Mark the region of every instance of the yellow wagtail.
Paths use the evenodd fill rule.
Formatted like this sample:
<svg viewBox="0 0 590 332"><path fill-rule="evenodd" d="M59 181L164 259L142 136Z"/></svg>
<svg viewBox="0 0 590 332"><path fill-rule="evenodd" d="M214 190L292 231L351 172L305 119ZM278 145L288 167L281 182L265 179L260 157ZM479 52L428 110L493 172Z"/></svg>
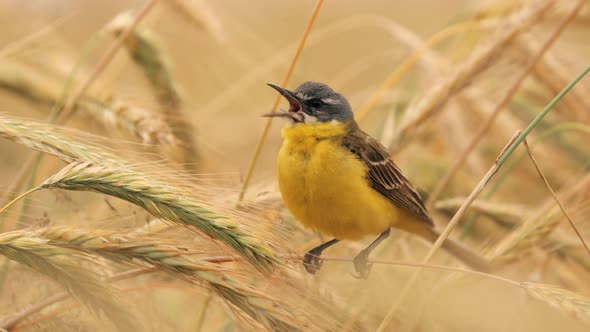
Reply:
<svg viewBox="0 0 590 332"><path fill-rule="evenodd" d="M390 228L394 227L420 236L432 242L440 235L434 228L434 224L419 195L389 156L387 149L376 140L361 130L355 120L350 105L344 97L324 84L316 82L305 82L293 91L269 84L288 100L290 106L288 110L264 115L274 117L283 117L290 120L290 124L282 129L283 143L278 156L278 178L280 190L286 206L297 219L305 226L335 238L310 250L304 257L304 264L308 272L313 274L319 270L322 264L320 257L323 250L344 239L356 240L371 234L381 234L370 245L359 253L353 260L355 269L363 278L368 275L369 267L367 262L370 252L381 242L389 236ZM487 264L483 259L448 238L443 245L445 249L477 270L486 270Z"/></svg>

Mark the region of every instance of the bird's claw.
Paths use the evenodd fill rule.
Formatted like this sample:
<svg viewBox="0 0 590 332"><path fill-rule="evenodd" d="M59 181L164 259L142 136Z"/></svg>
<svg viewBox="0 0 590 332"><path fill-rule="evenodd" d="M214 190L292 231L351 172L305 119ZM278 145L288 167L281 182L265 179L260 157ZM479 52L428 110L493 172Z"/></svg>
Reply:
<svg viewBox="0 0 590 332"><path fill-rule="evenodd" d="M321 259L320 254L316 254L313 250L306 253L303 260L304 266L308 273L313 274L314 274L319 271L323 264L323 260Z"/></svg>
<svg viewBox="0 0 590 332"><path fill-rule="evenodd" d="M373 264L369 264L368 261L368 253L364 252L360 252L353 260L354 266L356 271L359 275L354 275L352 276L358 279L367 279L370 273Z"/></svg>

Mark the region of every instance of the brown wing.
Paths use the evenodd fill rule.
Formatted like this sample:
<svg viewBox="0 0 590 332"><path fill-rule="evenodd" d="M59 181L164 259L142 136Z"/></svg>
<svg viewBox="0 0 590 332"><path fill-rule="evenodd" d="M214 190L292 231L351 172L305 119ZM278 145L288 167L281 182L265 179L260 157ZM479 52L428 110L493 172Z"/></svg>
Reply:
<svg viewBox="0 0 590 332"><path fill-rule="evenodd" d="M404 208L418 217L430 225L434 224L422 201L420 196L390 157L386 148L379 142L361 130L357 127L349 132L343 139L343 145L356 155L367 165L368 169L367 177L373 188L389 199L399 207Z"/></svg>

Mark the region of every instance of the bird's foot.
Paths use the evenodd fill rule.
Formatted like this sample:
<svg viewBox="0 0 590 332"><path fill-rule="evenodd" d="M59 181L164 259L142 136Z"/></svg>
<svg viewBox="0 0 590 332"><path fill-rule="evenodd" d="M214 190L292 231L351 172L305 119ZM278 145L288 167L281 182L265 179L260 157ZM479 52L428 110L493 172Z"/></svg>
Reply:
<svg viewBox="0 0 590 332"><path fill-rule="evenodd" d="M314 274L319 271L323 264L323 261L320 256L321 256L321 251L317 251L312 249L304 255L303 263L305 268L310 274Z"/></svg>
<svg viewBox="0 0 590 332"><path fill-rule="evenodd" d="M360 279L367 279L371 270L373 264L369 264L368 261L368 257L370 252L365 251L361 251L356 257L354 257L353 261L355 269L358 274L359 275L353 275L355 278Z"/></svg>

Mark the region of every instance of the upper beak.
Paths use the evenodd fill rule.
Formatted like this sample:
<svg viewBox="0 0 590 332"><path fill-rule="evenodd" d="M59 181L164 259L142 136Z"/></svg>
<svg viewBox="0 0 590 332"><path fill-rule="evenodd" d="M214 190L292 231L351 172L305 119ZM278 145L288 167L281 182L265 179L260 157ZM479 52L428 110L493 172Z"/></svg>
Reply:
<svg viewBox="0 0 590 332"><path fill-rule="evenodd" d="M292 92L286 89L280 87L276 85L268 83L267 85L278 91L278 92L290 101L292 100L297 101L298 101L297 99Z"/></svg>
<svg viewBox="0 0 590 332"><path fill-rule="evenodd" d="M301 103L297 97L291 91L272 84L266 84L276 90L283 96L287 99L290 105L288 112L283 111L264 114L262 116L269 117L288 117L298 119L298 116L295 114L301 110Z"/></svg>

